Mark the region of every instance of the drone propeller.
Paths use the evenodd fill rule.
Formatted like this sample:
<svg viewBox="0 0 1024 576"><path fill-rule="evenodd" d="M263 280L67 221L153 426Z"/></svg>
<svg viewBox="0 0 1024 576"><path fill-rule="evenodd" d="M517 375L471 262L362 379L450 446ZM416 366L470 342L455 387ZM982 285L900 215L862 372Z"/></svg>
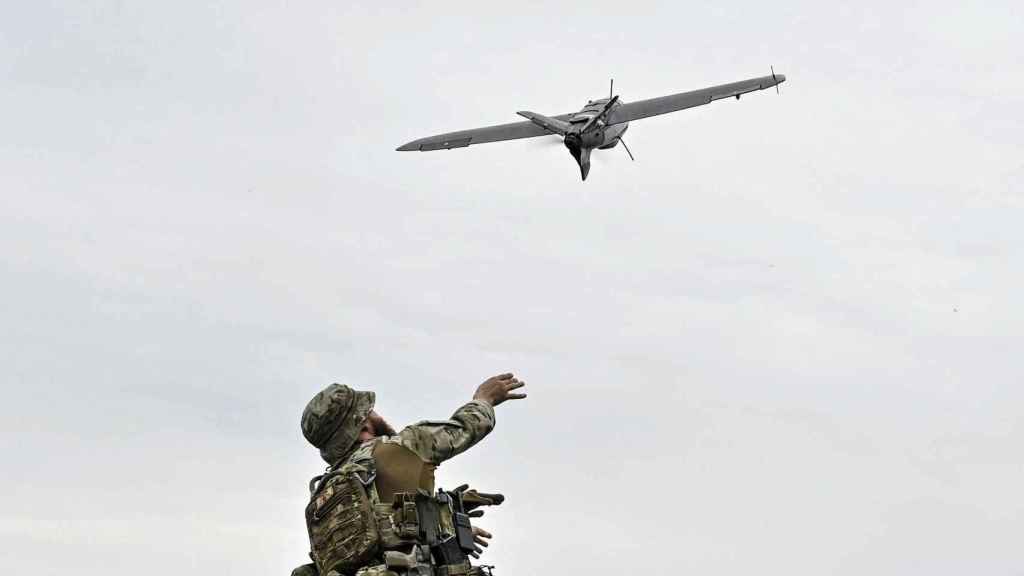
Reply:
<svg viewBox="0 0 1024 576"><path fill-rule="evenodd" d="M588 120L579 131L581 133L585 132L595 123L599 120L605 117L618 100L618 96L612 96L604 106L600 112Z"/></svg>
<svg viewBox="0 0 1024 576"><path fill-rule="evenodd" d="M613 95L614 80L613 78L609 80L611 81L610 82L609 99L611 99Z"/></svg>
<svg viewBox="0 0 1024 576"><path fill-rule="evenodd" d="M772 75L773 81L775 81L775 85L777 93L778 94L780 94L778 81L774 72L773 66L770 66L771 71Z"/></svg>

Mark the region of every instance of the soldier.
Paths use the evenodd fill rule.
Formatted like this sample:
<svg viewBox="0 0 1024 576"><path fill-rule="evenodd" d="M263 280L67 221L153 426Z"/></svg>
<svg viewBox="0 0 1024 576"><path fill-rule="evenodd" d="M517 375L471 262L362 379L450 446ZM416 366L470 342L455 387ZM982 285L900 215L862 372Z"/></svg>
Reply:
<svg viewBox="0 0 1024 576"><path fill-rule="evenodd" d="M434 492L434 471L438 465L475 445L495 427L494 407L508 400L524 399L527 394L512 392L526 385L509 373L489 378L478 387L471 401L455 411L450 420L420 422L397 432L374 410L375 394L334 383L314 396L305 408L301 422L303 434L329 465L325 474L310 481L311 501L305 510L313 563L296 568L291 576L398 576L407 575L454 576L480 574L466 556L478 557L492 535L471 525L468 518L482 515L477 506L501 504L503 495L478 493L463 486L453 492Z"/></svg>

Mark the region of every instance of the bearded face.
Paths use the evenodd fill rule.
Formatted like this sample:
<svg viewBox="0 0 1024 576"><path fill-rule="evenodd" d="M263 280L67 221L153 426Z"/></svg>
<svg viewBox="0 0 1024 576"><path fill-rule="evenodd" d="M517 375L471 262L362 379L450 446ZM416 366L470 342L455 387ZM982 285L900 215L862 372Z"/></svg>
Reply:
<svg viewBox="0 0 1024 576"><path fill-rule="evenodd" d="M396 430L378 414L374 411L371 411L367 418L368 431L373 437L388 436L394 436L398 434Z"/></svg>

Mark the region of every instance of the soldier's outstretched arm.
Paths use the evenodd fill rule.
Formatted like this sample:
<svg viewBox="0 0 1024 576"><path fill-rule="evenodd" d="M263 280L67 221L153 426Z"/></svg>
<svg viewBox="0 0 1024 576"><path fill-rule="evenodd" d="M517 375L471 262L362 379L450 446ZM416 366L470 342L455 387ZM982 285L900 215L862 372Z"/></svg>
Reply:
<svg viewBox="0 0 1024 576"><path fill-rule="evenodd" d="M488 379L478 387L471 401L458 409L449 420L439 421L424 421L407 427L401 431L395 439L400 443L419 455L426 463L439 464L467 450L487 435L494 428L495 422L494 407L508 400L524 399L527 394L511 392L524 387L525 383L517 379L509 372Z"/></svg>

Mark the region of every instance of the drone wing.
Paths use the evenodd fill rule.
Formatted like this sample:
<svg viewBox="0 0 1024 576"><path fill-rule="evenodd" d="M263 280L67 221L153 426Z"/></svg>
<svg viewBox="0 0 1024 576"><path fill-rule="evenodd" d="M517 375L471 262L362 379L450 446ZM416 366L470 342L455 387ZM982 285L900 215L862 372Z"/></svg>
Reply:
<svg viewBox="0 0 1024 576"><path fill-rule="evenodd" d="M771 75L667 96L625 103L613 109L605 120L608 125L617 124L681 110L707 104L715 100L731 97L776 86L786 80L783 74Z"/></svg>
<svg viewBox="0 0 1024 576"><path fill-rule="evenodd" d="M476 144L535 137L556 134L553 124L550 130L533 121L524 121L441 134L412 141L397 148L398 151L428 151L464 147ZM571 115L567 114L554 117L555 120L567 121ZM533 115L546 120L551 120L539 115Z"/></svg>

